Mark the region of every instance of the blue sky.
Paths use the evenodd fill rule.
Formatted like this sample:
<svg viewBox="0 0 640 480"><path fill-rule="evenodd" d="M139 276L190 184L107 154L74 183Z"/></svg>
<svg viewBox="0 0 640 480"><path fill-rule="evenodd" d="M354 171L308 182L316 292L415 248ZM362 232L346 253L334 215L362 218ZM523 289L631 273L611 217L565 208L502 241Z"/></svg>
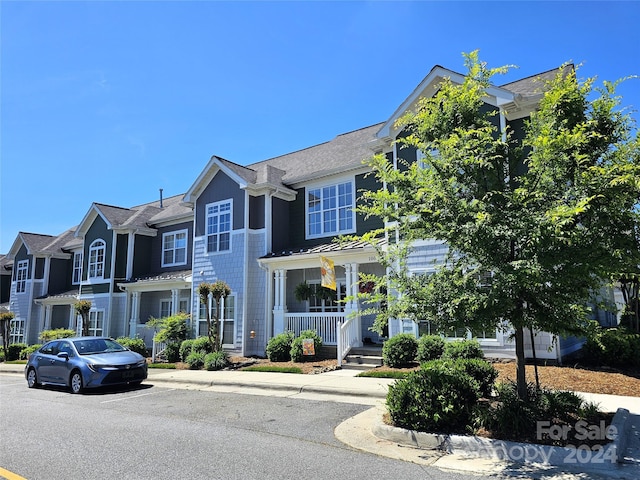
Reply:
<svg viewBox="0 0 640 480"><path fill-rule="evenodd" d="M157 199L161 187L166 197L186 192L213 154L244 165L331 140L334 136L386 120L436 64L463 73L463 52L479 49L481 59L496 67L511 64L519 67L495 82L503 83L555 68L568 61L583 64L578 76L612 80L640 73L640 2L381 2L237 2L193 1L0 2L0 160L0 253L8 252L19 231L57 235L80 222L93 202L129 207ZM640 80L628 80L619 89L624 104L640 109Z"/></svg>

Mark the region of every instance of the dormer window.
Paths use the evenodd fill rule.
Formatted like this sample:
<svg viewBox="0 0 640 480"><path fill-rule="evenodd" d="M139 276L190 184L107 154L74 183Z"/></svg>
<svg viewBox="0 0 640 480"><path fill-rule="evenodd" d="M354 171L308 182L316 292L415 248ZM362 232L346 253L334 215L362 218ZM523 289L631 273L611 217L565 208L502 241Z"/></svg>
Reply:
<svg viewBox="0 0 640 480"><path fill-rule="evenodd" d="M162 267L185 265L187 262L187 230L183 230L164 234L162 240L163 255L162 260Z"/></svg>
<svg viewBox="0 0 640 480"><path fill-rule="evenodd" d="M353 181L331 185L307 189L307 238L313 238L355 232L354 209L354 190Z"/></svg>
<svg viewBox="0 0 640 480"><path fill-rule="evenodd" d="M91 243L89 250L88 273L88 278L103 278L104 274L105 250L106 245L104 241L99 239Z"/></svg>

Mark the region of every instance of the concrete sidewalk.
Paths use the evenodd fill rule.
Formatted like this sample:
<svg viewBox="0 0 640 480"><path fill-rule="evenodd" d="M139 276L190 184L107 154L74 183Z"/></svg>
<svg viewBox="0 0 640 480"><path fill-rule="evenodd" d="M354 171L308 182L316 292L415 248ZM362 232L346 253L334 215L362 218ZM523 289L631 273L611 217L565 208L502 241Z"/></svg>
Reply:
<svg viewBox="0 0 640 480"><path fill-rule="evenodd" d="M342 423L335 431L337 438L354 448L385 456L446 469L485 474L521 475L526 471L527 478L600 479L640 479L640 397L629 397L584 393L580 393L587 401L597 403L601 410L613 412L623 408L630 413L624 418L624 440L615 446L623 449L624 464L601 461L587 462L593 456L576 458L576 465L561 461L563 457L571 457L565 452L555 450L548 463L524 462L496 456L496 450L515 452L519 444L504 442L498 446L470 441L473 437L463 437L464 442L451 436L446 439L447 449L428 447L415 443L423 434L383 425L384 404L389 385L396 380L354 376L359 372L340 370L312 375L241 371L216 371L160 369L150 369L146 383L171 388L287 397L304 399L325 400L368 405L374 407ZM24 365L0 363L0 373L24 374Z"/></svg>

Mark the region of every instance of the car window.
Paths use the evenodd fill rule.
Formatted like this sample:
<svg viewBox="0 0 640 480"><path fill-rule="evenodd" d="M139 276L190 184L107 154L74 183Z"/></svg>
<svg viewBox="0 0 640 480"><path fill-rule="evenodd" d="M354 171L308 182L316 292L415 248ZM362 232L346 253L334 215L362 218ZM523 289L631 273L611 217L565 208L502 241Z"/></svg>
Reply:
<svg viewBox="0 0 640 480"><path fill-rule="evenodd" d="M59 343L58 352L58 353L62 352L66 352L69 356L73 356L74 354L71 344L67 341L63 341Z"/></svg>
<svg viewBox="0 0 640 480"><path fill-rule="evenodd" d="M57 355L58 351L58 341L53 341L44 345L40 350L41 353L51 355Z"/></svg>

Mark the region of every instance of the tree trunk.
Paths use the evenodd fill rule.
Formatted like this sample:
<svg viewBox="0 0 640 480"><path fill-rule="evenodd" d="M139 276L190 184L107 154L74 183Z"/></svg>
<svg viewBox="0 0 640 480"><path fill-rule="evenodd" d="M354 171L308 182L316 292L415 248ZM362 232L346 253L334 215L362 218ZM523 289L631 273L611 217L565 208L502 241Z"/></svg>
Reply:
<svg viewBox="0 0 640 480"><path fill-rule="evenodd" d="M537 358L535 348L535 336L533 330L534 329L530 327L530 334L532 353L533 360L534 366L535 378L536 386L537 390L540 390L540 385L538 371Z"/></svg>
<svg viewBox="0 0 640 480"><path fill-rule="evenodd" d="M526 376L525 363L524 340L524 330L522 326L517 326L515 329L515 338L516 360L516 374L518 395L521 400L527 400L527 389Z"/></svg>

